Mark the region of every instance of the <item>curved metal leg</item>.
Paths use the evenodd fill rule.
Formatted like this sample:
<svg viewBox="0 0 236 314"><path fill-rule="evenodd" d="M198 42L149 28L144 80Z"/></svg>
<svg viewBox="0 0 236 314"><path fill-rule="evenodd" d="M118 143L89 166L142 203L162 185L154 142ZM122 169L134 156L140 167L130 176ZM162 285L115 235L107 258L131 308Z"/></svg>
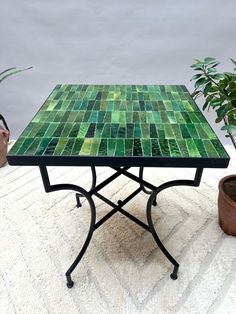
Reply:
<svg viewBox="0 0 236 314"><path fill-rule="evenodd" d="M149 228L149 229L153 236L155 241L163 253L169 260L174 266L173 272L172 272L170 276L173 280L177 279L177 275L179 267L179 264L170 254L162 243L156 232L153 224L151 212L153 203L154 203L158 194L163 190L170 187L177 186L194 186L196 187L200 185L201 178L203 170L202 168L197 168L195 175L194 180L175 180L162 184L155 190L153 192L150 196L148 200L147 207L147 213L146 211Z"/></svg>
<svg viewBox="0 0 236 314"><path fill-rule="evenodd" d="M90 226L87 237L81 250L75 260L67 271L66 273L67 285L68 288L72 288L74 284L74 283L71 278L71 274L74 270L80 261L86 251L87 248L91 240L94 229L95 231L96 213L95 206L93 201L89 193L84 190L82 192L82 188L81 187L81 192L83 196L87 199L90 206L91 211L91 215Z"/></svg>
<svg viewBox="0 0 236 314"><path fill-rule="evenodd" d="M66 273L67 285L68 288L72 288L74 283L71 278L71 274L78 264L86 251L87 248L91 240L93 233L95 229L96 217L96 212L95 205L92 198L89 193L84 189L83 188L73 184L57 184L51 185L50 182L47 170L48 169L44 166L39 166L45 190L47 193L62 190L72 190L78 192L78 194L84 196L87 200L90 206L91 214L90 226L89 229L88 234L84 243L78 255L75 260L67 271ZM93 183L96 184L96 180L93 180Z"/></svg>
<svg viewBox="0 0 236 314"><path fill-rule="evenodd" d="M152 191L148 191L140 182L140 185L142 189L143 192L150 195L151 193L152 195ZM142 179L143 179L143 177L144 167L140 167L139 170L139 178ZM156 198L155 196L153 203L153 206L156 206L157 205Z"/></svg>
<svg viewBox="0 0 236 314"><path fill-rule="evenodd" d="M92 178L92 184L90 190L90 191L96 187L96 183L97 179L96 170L94 166L91 166ZM76 198L76 203L78 208L82 206L81 202L80 201L80 197L81 197L85 196L79 193L77 193L75 194Z"/></svg>
<svg viewBox="0 0 236 314"><path fill-rule="evenodd" d="M156 191L154 191L151 195L148 200L147 207L147 218L149 227L152 234L157 244L163 253L169 260L174 266L174 269L170 276L173 280L177 279L177 274L179 266L178 262L173 258L164 246L161 241L156 232L153 224L151 212L152 208L152 205L155 200L156 196L158 192Z"/></svg>

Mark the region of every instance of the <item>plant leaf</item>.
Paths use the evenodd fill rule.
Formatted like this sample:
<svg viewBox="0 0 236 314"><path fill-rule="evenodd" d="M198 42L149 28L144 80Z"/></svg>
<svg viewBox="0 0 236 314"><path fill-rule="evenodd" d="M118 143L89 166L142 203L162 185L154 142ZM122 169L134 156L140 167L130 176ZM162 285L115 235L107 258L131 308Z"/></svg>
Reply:
<svg viewBox="0 0 236 314"><path fill-rule="evenodd" d="M236 130L236 126L234 125L223 125L225 126L221 127L221 130L225 130L229 131Z"/></svg>
<svg viewBox="0 0 236 314"><path fill-rule="evenodd" d="M217 59L210 57L206 57L204 60L204 62L208 63L212 61L215 61Z"/></svg>
<svg viewBox="0 0 236 314"><path fill-rule="evenodd" d="M218 74L210 74L210 76L214 79L221 80L225 78L226 77L222 74L216 73Z"/></svg>
<svg viewBox="0 0 236 314"><path fill-rule="evenodd" d="M230 109L232 109L231 105L227 104L225 104L221 106L216 110L217 114L218 117L222 117L222 118L227 114Z"/></svg>
<svg viewBox="0 0 236 314"><path fill-rule="evenodd" d="M220 64L221 63L217 61L215 62L210 65L211 67L212 68L213 68Z"/></svg>
<svg viewBox="0 0 236 314"><path fill-rule="evenodd" d="M201 74L197 74L193 76L190 81L195 80L201 77L203 75Z"/></svg>
<svg viewBox="0 0 236 314"><path fill-rule="evenodd" d="M17 70L7 74L0 79L0 83L5 79L10 76L17 73L25 71L32 68L33 67L28 67L28 68Z"/></svg>
<svg viewBox="0 0 236 314"><path fill-rule="evenodd" d="M229 77L229 79L235 80L236 78L236 73L226 72L224 72L225 75Z"/></svg>
<svg viewBox="0 0 236 314"><path fill-rule="evenodd" d="M197 63L193 64L189 67L194 68L194 70L203 70L204 69L204 65L201 63Z"/></svg>
<svg viewBox="0 0 236 314"><path fill-rule="evenodd" d="M234 59L230 58L230 59L234 65L236 65L236 61Z"/></svg>
<svg viewBox="0 0 236 314"><path fill-rule="evenodd" d="M212 84L213 83L209 82L205 85L203 92L205 96L207 95L210 90L212 86Z"/></svg>
<svg viewBox="0 0 236 314"><path fill-rule="evenodd" d="M9 68L0 73L0 76L9 71L14 70L17 68L15 67L11 67L13 68Z"/></svg>
<svg viewBox="0 0 236 314"><path fill-rule="evenodd" d="M209 103L210 102L206 101L203 106L202 108L204 111L207 107Z"/></svg>
<svg viewBox="0 0 236 314"><path fill-rule="evenodd" d="M200 86L204 85L204 84L207 80L205 78L202 78L198 79L195 83L195 88L199 88Z"/></svg>
<svg viewBox="0 0 236 314"><path fill-rule="evenodd" d="M212 107L216 107L222 104L223 100L218 98L216 99L214 99L210 101L210 103Z"/></svg>
<svg viewBox="0 0 236 314"><path fill-rule="evenodd" d="M223 119L223 117L217 117L215 120L216 123L218 123L222 121Z"/></svg>
<svg viewBox="0 0 236 314"><path fill-rule="evenodd" d="M212 69L211 67L207 69L209 71L207 72L214 73L218 71L213 67Z"/></svg>

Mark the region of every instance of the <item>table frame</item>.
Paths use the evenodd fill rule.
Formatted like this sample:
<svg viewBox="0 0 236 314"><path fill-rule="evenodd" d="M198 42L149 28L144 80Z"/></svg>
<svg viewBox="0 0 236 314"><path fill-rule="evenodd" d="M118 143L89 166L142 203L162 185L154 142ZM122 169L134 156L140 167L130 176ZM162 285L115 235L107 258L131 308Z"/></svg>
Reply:
<svg viewBox="0 0 236 314"><path fill-rule="evenodd" d="M67 287L72 289L74 283L71 277L71 274L79 263L87 249L92 238L93 232L110 218L117 212L121 213L143 228L151 233L156 243L166 257L174 266L173 270L170 276L173 280L177 279L179 264L172 256L165 247L158 236L153 224L152 215L152 210L153 206L157 205L156 198L159 193L163 190L175 186L191 186L196 187L200 185L203 169L204 168L196 168L195 176L193 180L175 180L169 181L158 186L156 186L148 182L143 179L144 167L139 167L139 175L137 176L128 171L131 167L127 166L115 167L109 167L116 171L115 173L97 185L97 178L95 166L91 166L92 178L92 184L90 190L88 191L81 187L73 184L55 184L51 185L46 165L39 166L45 191L48 193L61 190L69 190L76 191L76 197L77 207L81 207L80 197L85 197L89 204L91 212L90 227L84 243L78 255L66 273ZM100 190L120 176L121 174L138 183L139 187L123 200L118 200L117 205L103 195L99 193ZM148 224L146 224L122 208L132 199L142 191L149 195L146 207L146 215ZM112 207L112 210L106 214L103 218L96 222L96 208L92 196L96 196Z"/></svg>

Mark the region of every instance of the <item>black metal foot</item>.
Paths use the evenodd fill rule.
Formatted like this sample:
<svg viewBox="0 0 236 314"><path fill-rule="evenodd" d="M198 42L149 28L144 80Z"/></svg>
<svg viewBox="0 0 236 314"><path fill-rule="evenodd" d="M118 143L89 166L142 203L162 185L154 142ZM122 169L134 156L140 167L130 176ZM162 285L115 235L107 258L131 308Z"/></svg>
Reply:
<svg viewBox="0 0 236 314"><path fill-rule="evenodd" d="M82 207L82 205L80 201L80 197L78 193L74 194L76 195L76 200L78 209L80 207Z"/></svg>
<svg viewBox="0 0 236 314"><path fill-rule="evenodd" d="M72 288L74 284L74 282L72 280L70 275L68 275L66 276L67 282L67 286L68 288Z"/></svg>
<svg viewBox="0 0 236 314"><path fill-rule="evenodd" d="M153 202L153 206L157 206L157 204L156 197Z"/></svg>
<svg viewBox="0 0 236 314"><path fill-rule="evenodd" d="M170 276L172 280L176 280L178 278L178 274L177 276L179 266L174 266L174 269Z"/></svg>

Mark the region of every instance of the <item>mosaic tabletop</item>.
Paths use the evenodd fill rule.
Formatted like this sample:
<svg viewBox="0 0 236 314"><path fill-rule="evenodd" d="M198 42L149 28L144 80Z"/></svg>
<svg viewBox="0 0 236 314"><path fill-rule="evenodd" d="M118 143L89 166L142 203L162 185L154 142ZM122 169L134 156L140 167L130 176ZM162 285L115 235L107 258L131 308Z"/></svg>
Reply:
<svg viewBox="0 0 236 314"><path fill-rule="evenodd" d="M39 165L97 165L162 166L180 166L227 167L229 158L222 145L188 92L185 86L179 85L62 85L56 86L43 105L23 132L9 153L8 160L10 164Z"/></svg>

